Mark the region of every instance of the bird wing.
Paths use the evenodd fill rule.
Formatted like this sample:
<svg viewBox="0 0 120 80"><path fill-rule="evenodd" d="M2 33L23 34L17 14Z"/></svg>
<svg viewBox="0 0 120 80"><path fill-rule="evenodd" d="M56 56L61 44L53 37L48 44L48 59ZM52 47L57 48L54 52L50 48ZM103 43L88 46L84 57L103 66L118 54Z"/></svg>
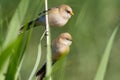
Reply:
<svg viewBox="0 0 120 80"><path fill-rule="evenodd" d="M49 10L45 10L41 12L38 14L39 16L46 13L46 12L58 9L58 7L54 7L52 8L47 9Z"/></svg>
<svg viewBox="0 0 120 80"><path fill-rule="evenodd" d="M50 10L52 9L50 8L47 10L45 10L41 12L38 14L39 16L43 14L44 14Z"/></svg>

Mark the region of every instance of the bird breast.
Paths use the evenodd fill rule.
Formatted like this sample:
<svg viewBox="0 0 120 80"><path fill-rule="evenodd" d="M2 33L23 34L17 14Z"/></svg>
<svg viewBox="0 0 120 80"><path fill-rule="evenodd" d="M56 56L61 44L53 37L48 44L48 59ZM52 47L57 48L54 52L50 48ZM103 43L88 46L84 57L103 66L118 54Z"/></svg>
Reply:
<svg viewBox="0 0 120 80"><path fill-rule="evenodd" d="M48 17L50 26L56 26L60 27L65 25L67 23L68 19L66 19L62 16L59 15L61 14L49 14L49 16Z"/></svg>

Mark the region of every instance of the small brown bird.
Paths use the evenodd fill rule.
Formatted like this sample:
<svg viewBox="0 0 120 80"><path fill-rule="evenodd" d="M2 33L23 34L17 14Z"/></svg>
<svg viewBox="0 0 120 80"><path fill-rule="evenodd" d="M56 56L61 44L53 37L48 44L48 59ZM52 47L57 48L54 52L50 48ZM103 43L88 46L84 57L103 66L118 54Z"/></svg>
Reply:
<svg viewBox="0 0 120 80"><path fill-rule="evenodd" d="M45 25L46 23L45 13L48 12L48 17L49 25L55 27L61 27L65 25L71 17L73 14L74 16L74 14L71 7L69 5L63 4L64 5L59 5L61 6L51 8L46 11L44 11L41 13L39 14L43 16L40 16L36 19L29 22L28 25L27 29L28 31L31 27L32 24L34 28L35 27L39 25ZM20 29L20 33L22 33L23 29L24 29L25 25L22 25Z"/></svg>
<svg viewBox="0 0 120 80"><path fill-rule="evenodd" d="M70 50L70 46L72 42L72 37L69 33L65 32L67 33L63 33L58 36L52 43L52 47L51 45L52 51L52 60L53 64L57 61L62 57L66 56L69 52ZM46 70L46 63L45 63L40 70L36 73L36 77L40 76L40 80L43 80L44 76L45 78Z"/></svg>

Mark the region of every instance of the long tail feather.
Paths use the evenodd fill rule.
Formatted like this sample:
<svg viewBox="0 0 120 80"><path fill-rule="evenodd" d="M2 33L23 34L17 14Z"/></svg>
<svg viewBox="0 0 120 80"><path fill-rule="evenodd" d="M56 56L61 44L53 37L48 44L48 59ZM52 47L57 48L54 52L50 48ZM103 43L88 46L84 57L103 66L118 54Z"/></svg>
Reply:
<svg viewBox="0 0 120 80"><path fill-rule="evenodd" d="M46 70L46 63L45 63L40 70L36 73L36 77L41 76L40 80L43 80L44 76L45 78Z"/></svg>
<svg viewBox="0 0 120 80"><path fill-rule="evenodd" d="M33 25L33 27L35 27L35 23L34 25L35 21L31 21L26 25L22 25L20 29L19 28L19 33L23 33L25 26L27 31L28 30L32 27L31 25Z"/></svg>

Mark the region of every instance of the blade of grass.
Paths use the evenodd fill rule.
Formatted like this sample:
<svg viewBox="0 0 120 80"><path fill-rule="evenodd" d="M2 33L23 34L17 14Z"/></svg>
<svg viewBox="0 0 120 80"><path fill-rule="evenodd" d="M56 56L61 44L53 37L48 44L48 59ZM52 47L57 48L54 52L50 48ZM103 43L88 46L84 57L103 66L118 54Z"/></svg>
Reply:
<svg viewBox="0 0 120 80"><path fill-rule="evenodd" d="M19 62L18 64L18 60L20 60L19 56L22 55L20 53L22 52L20 51L21 49L21 45L20 45L22 40L20 39L22 38L19 38L17 43L13 49L14 51L9 60L10 60L9 66L8 67L7 72L5 76L5 80L15 80L15 76L18 66ZM19 48L20 48L20 49L19 49Z"/></svg>
<svg viewBox="0 0 120 80"><path fill-rule="evenodd" d="M40 62L42 50L41 49L41 42L44 37L46 33L46 32L45 30L40 39L40 42L38 46L38 51L37 55L38 53L37 57L36 62L32 71L30 75L28 80L32 80L32 79L34 75L35 74Z"/></svg>
<svg viewBox="0 0 120 80"><path fill-rule="evenodd" d="M3 25L2 12L2 8L0 3L0 12L1 10L0 15L0 54L1 54L3 42L3 35L4 37L3 32Z"/></svg>
<svg viewBox="0 0 120 80"><path fill-rule="evenodd" d="M8 61L10 56L13 57L11 56L14 52L11 51L14 50L15 47L13 46L18 45L19 40L16 39L18 35L18 31L22 20L23 20L24 17L26 12L27 12L27 8L29 1L30 0L22 0L19 4L18 9L17 7L16 11L13 16L10 22L8 29L6 38L4 42L3 43L2 49L3 48L0 56L0 60L1 58L2 60L0 63L0 78L5 73L8 66L9 65L7 65L9 61Z"/></svg>
<svg viewBox="0 0 120 80"><path fill-rule="evenodd" d="M52 63L51 58L51 40L50 29L48 21L48 12L46 12L46 32L47 36L46 36L47 50L47 63L46 76L46 80L51 80L51 67ZM45 10L48 10L48 0L45 0Z"/></svg>
<svg viewBox="0 0 120 80"><path fill-rule="evenodd" d="M98 69L95 77L94 80L104 80L104 78L107 68L107 66L110 54L114 40L117 32L119 28L119 26L117 26L114 30L109 40L105 50L101 61Z"/></svg>
<svg viewBox="0 0 120 80"><path fill-rule="evenodd" d="M4 44L4 48L8 45L13 41L16 39L14 38L17 38L19 30L19 28L21 24L21 22L22 22L24 18L28 8L29 0L21 0L18 6L18 7L15 12L11 20L9 25L7 26L9 26L8 29L6 38Z"/></svg>
<svg viewBox="0 0 120 80"><path fill-rule="evenodd" d="M21 51L22 55L21 53L19 64L20 62L17 72L16 70L16 74L15 78L16 80L19 74L19 72L21 68L23 62L24 56L25 51L27 47L30 40L31 35L32 31L32 29L31 29L28 36L24 46Z"/></svg>
<svg viewBox="0 0 120 80"><path fill-rule="evenodd" d="M0 56L0 59L2 59L2 63L1 61L0 66L1 68L0 69L2 69L2 71L6 71L7 66L3 66L8 63L7 59L8 60L11 54L12 56L12 53L11 52L14 47L12 47L12 43L13 44L17 43L16 40L17 40L16 37L17 37L20 24L24 17L26 12L27 12L27 8L29 1L30 0L22 0L19 5L17 9L16 10L15 14L13 16L13 18L12 18L8 28L8 30L6 38L3 44L3 45L2 49L3 48L2 52ZM9 49L7 52L8 47ZM4 60L3 58L4 55ZM11 47L9 47L10 45ZM1 71L0 73L2 73Z"/></svg>
<svg viewBox="0 0 120 80"><path fill-rule="evenodd" d="M75 23L75 26L81 25L85 16L87 12L88 6L88 2L86 2L83 6L83 7L79 12L78 17ZM79 31L78 30L78 32L79 32Z"/></svg>
<svg viewBox="0 0 120 80"><path fill-rule="evenodd" d="M12 55L12 58L10 59L11 61L10 61L10 64L7 71L7 69L6 78L5 78L6 80L17 80L18 79L19 71L20 71L22 65L22 62L24 57L24 53L30 40L31 32L29 33L29 35L25 41L25 43L24 43L24 38L23 37L24 37L24 34L19 36L19 42L18 42L18 45L15 45L15 51L14 52L16 52ZM24 44L23 43L24 43ZM23 44L23 45L22 45Z"/></svg>
<svg viewBox="0 0 120 80"><path fill-rule="evenodd" d="M19 40L15 40L12 44L11 42L11 46L10 44L6 49L2 50L0 57L0 79L3 80L4 80L4 76L6 75L4 75L6 68L7 70L8 62L5 62L9 60L9 55L13 54L13 50L18 41Z"/></svg>
<svg viewBox="0 0 120 80"><path fill-rule="evenodd" d="M62 64L65 62L66 57L62 57L61 59L56 62L53 66L51 74L54 74L52 73L56 72L57 69L61 67L61 65L64 66L66 64Z"/></svg>

